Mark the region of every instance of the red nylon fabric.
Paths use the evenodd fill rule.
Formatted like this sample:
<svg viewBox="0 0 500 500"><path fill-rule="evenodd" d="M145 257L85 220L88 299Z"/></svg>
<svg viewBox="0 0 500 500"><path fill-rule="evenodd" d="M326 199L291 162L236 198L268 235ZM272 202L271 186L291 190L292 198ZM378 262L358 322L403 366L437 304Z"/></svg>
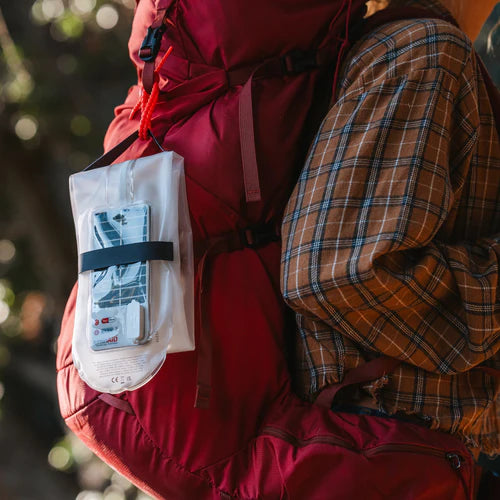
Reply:
<svg viewBox="0 0 500 500"><path fill-rule="evenodd" d="M469 453L456 438L395 420L341 414L302 402L292 394L285 356L285 313L279 289L280 243L272 243L256 250L251 248L216 255L210 259L206 309L213 340L212 389L209 409L193 408L196 384L197 352L170 354L160 372L144 387L123 395L133 412L109 404L81 381L70 359L76 289L71 293L63 320L57 358L59 403L65 422L92 450L140 487L157 498L176 499L254 498L339 499L459 499L472 498L474 467ZM342 0L235 1L189 0L173 2L169 15L176 28L167 28L158 60L171 44L175 49L160 73L160 87L165 93L152 115L152 129L165 148L174 150L185 158L187 190L195 242L266 221L279 221L286 200L305 156L310 134L317 129L319 115L326 110L335 65L294 75L256 79L253 86L256 148L262 201L246 204L238 125L240 84L229 88L226 70L255 66L265 59L285 54L290 50L331 46L334 62L341 42L328 42L328 35L341 35L346 21ZM135 86L122 106L118 107L105 141L107 151L137 129L139 117L127 119L139 96ZM129 46L140 77L142 65L136 54L147 29L164 2L139 1ZM137 140L117 161L156 153L153 142ZM353 1L352 19L362 18L363 0ZM453 469L453 455L460 455L460 470Z"/></svg>

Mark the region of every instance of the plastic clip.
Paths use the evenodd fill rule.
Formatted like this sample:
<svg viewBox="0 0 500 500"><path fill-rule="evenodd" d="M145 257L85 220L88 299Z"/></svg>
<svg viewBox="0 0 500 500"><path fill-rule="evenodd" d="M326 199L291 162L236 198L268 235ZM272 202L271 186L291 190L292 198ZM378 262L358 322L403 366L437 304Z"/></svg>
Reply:
<svg viewBox="0 0 500 500"><path fill-rule="evenodd" d="M316 51L309 51L293 50L282 57L283 71L288 74L294 74L303 72L318 68L319 65Z"/></svg>
<svg viewBox="0 0 500 500"><path fill-rule="evenodd" d="M160 26L153 28L154 27L149 27L146 35L143 41L138 54L141 60L148 62L154 61L159 51L161 44L162 37L165 32L166 28L165 24L161 24Z"/></svg>
<svg viewBox="0 0 500 500"><path fill-rule="evenodd" d="M273 241L278 241L279 237L275 230L269 225L255 228L248 228L241 231L241 236L243 243L245 247L254 249L267 244Z"/></svg>

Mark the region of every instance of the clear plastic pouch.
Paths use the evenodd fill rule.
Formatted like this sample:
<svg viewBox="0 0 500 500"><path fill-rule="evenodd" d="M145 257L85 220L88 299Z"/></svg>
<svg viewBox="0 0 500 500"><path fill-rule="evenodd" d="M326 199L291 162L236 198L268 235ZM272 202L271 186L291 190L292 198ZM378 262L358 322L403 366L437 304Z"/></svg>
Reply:
<svg viewBox="0 0 500 500"><path fill-rule="evenodd" d="M172 152L164 152L159 154L78 173L70 176L70 193L80 259L80 269L73 341L73 361L81 377L89 386L101 392L114 393L136 389L150 380L162 365L168 352L180 352L194 349L194 280L192 238L186 192L182 157Z"/></svg>

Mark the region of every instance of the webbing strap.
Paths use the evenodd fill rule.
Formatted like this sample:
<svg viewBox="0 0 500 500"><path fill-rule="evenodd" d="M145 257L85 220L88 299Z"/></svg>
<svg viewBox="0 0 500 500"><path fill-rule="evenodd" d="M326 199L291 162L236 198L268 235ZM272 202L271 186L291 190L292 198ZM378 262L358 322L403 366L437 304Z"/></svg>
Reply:
<svg viewBox="0 0 500 500"><path fill-rule="evenodd" d="M323 389L315 400L315 404L323 407L330 408L333 402L335 397L339 390L349 386L369 382L380 378L389 373L393 372L402 361L394 358L390 358L386 356L382 356L350 370L346 373L342 382L330 385Z"/></svg>
<svg viewBox="0 0 500 500"><path fill-rule="evenodd" d="M116 159L120 156L137 140L139 132L140 131L136 130L122 141L107 152L98 158L92 163L81 171L86 171L94 169L111 165ZM161 152L165 152L165 151L158 140L149 129L148 134L153 140L156 145Z"/></svg>
<svg viewBox="0 0 500 500"><path fill-rule="evenodd" d="M82 273L87 271L105 269L112 266L119 265L123 265L154 260L174 261L173 242L157 241L148 241L103 248L85 252L80 255L80 267L79 272Z"/></svg>
<svg viewBox="0 0 500 500"><path fill-rule="evenodd" d="M277 57L266 61L255 67L242 87L239 98L239 125L241 156L246 202L257 202L261 200L261 194L255 136L255 127L253 107L253 86L255 77L268 77L282 75L289 70L283 62L287 60ZM240 75L241 70L236 70L228 74L228 81L230 84L235 81L236 77Z"/></svg>
<svg viewBox="0 0 500 500"><path fill-rule="evenodd" d="M252 91L253 78L257 70L255 70L242 88L239 100L239 124L240 136L241 156L246 199L247 202L257 202L261 200L261 195L255 140Z"/></svg>
<svg viewBox="0 0 500 500"><path fill-rule="evenodd" d="M126 151L134 142L138 137L138 129L122 141L107 152L98 158L92 163L82 170L86 171L101 167L108 166Z"/></svg>
<svg viewBox="0 0 500 500"><path fill-rule="evenodd" d="M156 57L161 46L161 40L166 29L167 15L175 0L157 0L155 17L149 28L139 51L139 56L145 63L142 72L142 84L145 91L150 95L152 91L155 77L155 69Z"/></svg>
<svg viewBox="0 0 500 500"><path fill-rule="evenodd" d="M154 56L151 60L146 60L142 72L142 84L145 91L150 95L154 84L155 73L156 53ZM158 9L152 24L148 29L148 34L159 30L163 30L160 33L160 41L164 30L164 25L167 9L163 8L164 9ZM138 53L141 54L141 51Z"/></svg>
<svg viewBox="0 0 500 500"><path fill-rule="evenodd" d="M129 402L107 393L103 393L98 396L98 398L107 404L117 409L125 412L131 415L135 415L135 414Z"/></svg>
<svg viewBox="0 0 500 500"><path fill-rule="evenodd" d="M346 373L342 382L326 386L319 394L314 403L325 408L331 408L333 402L335 397L340 390L348 386L366 383L380 378L393 372L403 361L394 358L390 358L386 356L382 356L350 370ZM479 371L496 378L500 378L500 370L491 367L477 366L469 371Z"/></svg>
<svg viewBox="0 0 500 500"><path fill-rule="evenodd" d="M198 296L199 318L199 336L197 344L198 355L197 360L197 386L194 407L199 408L209 408L212 380L213 343L208 312L208 301L207 292L209 288L210 274L210 260L215 256L221 253L264 246L273 241L278 241L279 237L271 224L256 228L248 228L244 230L231 232L202 241L195 245L195 255L200 258L197 271L199 277Z"/></svg>
<svg viewBox="0 0 500 500"><path fill-rule="evenodd" d="M246 201L251 202L257 202L261 200L261 194L255 136L255 126L253 106L253 85L256 78L299 74L308 71L316 70L321 66L325 66L331 58L331 50L325 49L319 49L305 52L297 50L292 51L282 56L269 59L258 66L252 71L241 91L239 98L239 123L241 155ZM228 81L231 86L241 75L241 70L237 70L228 73Z"/></svg>

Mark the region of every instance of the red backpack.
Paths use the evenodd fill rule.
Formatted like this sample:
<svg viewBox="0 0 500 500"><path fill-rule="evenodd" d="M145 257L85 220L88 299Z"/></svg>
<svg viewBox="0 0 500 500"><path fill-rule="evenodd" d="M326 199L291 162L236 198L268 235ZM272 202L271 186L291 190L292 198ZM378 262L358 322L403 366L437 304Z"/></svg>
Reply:
<svg viewBox="0 0 500 500"><path fill-rule="evenodd" d="M155 63L171 44L174 50L159 74L160 99L152 115L152 130L165 147L185 157L186 179L198 266L197 351L169 355L160 372L144 387L115 396L95 392L80 379L71 359L76 287L70 296L63 321L58 353L58 389L61 412L68 426L101 458L154 497L173 499L237 498L242 499L472 499L476 488L474 459L457 438L399 420L340 413L299 400L292 392L286 360L286 316L279 289L280 245L275 231L291 189L304 160L308 143L327 107L337 67L347 43L346 25L362 18L365 0L303 0L238 2L234 0L142 0L138 3L130 43L131 56L148 93L154 83ZM109 152L100 163L143 156L157 152L153 141L137 140L138 118L128 119L139 98L139 88L135 85L123 105L118 107L104 144ZM379 377L390 365L376 361L365 372L367 380ZM156 55L156 39L162 42Z"/></svg>

